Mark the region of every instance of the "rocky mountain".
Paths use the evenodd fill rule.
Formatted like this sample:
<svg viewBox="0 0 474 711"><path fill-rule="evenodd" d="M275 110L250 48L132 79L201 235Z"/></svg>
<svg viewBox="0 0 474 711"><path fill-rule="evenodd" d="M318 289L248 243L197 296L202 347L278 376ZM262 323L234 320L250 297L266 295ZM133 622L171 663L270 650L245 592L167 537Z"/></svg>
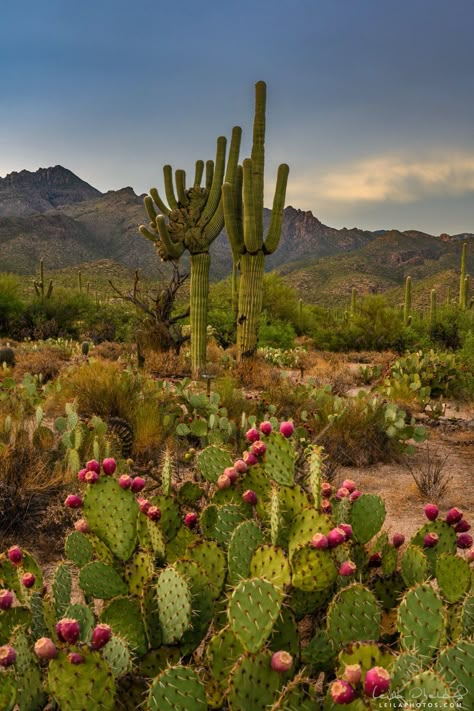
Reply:
<svg viewBox="0 0 474 711"><path fill-rule="evenodd" d="M151 277L156 276L161 264L153 246L138 233L138 226L146 221L142 196L137 196L131 187L102 193L63 167L57 166L33 172L23 171L0 178L0 271L35 274L40 258L44 259L49 271L108 262L131 270L138 268ZM306 298L317 303L345 300L354 285L362 292L378 292L399 286L407 274L422 279L437 272L457 270L462 240L474 241L474 235L467 234L437 237L414 231L403 232L382 230L371 232L356 229L336 229L324 225L310 212L301 211L290 206L285 209L280 247L267 261L267 269L275 269ZM216 280L230 274L231 258L226 236L223 232L212 246L212 275ZM265 210L265 223L269 223L270 211ZM473 274L474 260L468 266Z"/></svg>

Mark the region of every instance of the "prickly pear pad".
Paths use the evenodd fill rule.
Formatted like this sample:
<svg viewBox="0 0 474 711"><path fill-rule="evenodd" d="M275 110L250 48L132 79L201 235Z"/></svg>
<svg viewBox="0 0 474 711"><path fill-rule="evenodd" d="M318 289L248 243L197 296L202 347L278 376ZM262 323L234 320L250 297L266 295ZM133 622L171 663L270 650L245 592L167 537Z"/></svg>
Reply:
<svg viewBox="0 0 474 711"><path fill-rule="evenodd" d="M202 567L208 574L211 584L211 591L214 599L218 598L223 588L226 572L226 562L224 553L214 541L199 541L199 540L187 547L183 558L192 560Z"/></svg>
<svg viewBox="0 0 474 711"><path fill-rule="evenodd" d="M362 681L364 681L367 671L376 666L382 667L389 670L394 661L395 657L382 649L379 645L373 643L359 642L355 642L344 649L338 656L339 666L337 677L341 678L346 666L351 665L360 664L362 671Z"/></svg>
<svg viewBox="0 0 474 711"><path fill-rule="evenodd" d="M74 619L79 623L81 631L80 640L86 642L90 641L95 622L94 616L91 610L87 605L77 603L72 605L71 605L65 610L64 615L65 618Z"/></svg>
<svg viewBox="0 0 474 711"><path fill-rule="evenodd" d="M250 563L254 550L262 543L264 538L261 529L255 521L244 521L237 526L231 537L228 549L228 580L231 585L237 584L241 579L250 577Z"/></svg>
<svg viewBox="0 0 474 711"><path fill-rule="evenodd" d="M456 534L453 528L444 521L438 519L427 523L420 529L411 540L411 544L423 547L424 538L428 533L435 532L439 537L436 546L429 548L425 548L424 552L430 563L432 571L434 574L437 557L443 553L456 553Z"/></svg>
<svg viewBox="0 0 474 711"><path fill-rule="evenodd" d="M402 556L400 566L403 579L406 585L410 587L416 584L424 582L429 576L429 562L422 549L418 546L410 544L405 550Z"/></svg>
<svg viewBox="0 0 474 711"><path fill-rule="evenodd" d="M355 540L363 545L365 544L378 533L382 526L386 516L385 505L381 497L373 494L364 494L353 502L351 509L351 514L350 523L352 527Z"/></svg>
<svg viewBox="0 0 474 711"><path fill-rule="evenodd" d="M137 601L131 598L125 597L118 597L111 601L103 611L100 618L101 622L109 624L113 631L114 635L118 635L126 640L132 652L138 656L145 654L148 648L144 625L139 605Z"/></svg>
<svg viewBox="0 0 474 711"><path fill-rule="evenodd" d="M217 682L225 688L227 685L227 679L230 671L239 657L244 651L242 644L236 636L230 626L228 626L212 637L207 647L206 655L208 664L214 678Z"/></svg>
<svg viewBox="0 0 474 711"><path fill-rule="evenodd" d="M404 688L400 690L399 694L403 699L405 703L405 708L413 708L420 707L420 699L426 700L425 703L429 708L429 700L442 700L442 706L445 708L460 708L455 702L453 691L442 677L437 675L433 670L425 670L419 674L412 676ZM431 706L439 705L435 701ZM381 701L385 697L381 696ZM466 709L471 708L466 706Z"/></svg>
<svg viewBox="0 0 474 711"><path fill-rule="evenodd" d="M292 576L292 584L295 588L308 592L322 591L331 587L337 579L338 571L330 552L327 550L316 549L310 545L301 545L293 551L291 560Z"/></svg>
<svg viewBox="0 0 474 711"><path fill-rule="evenodd" d="M52 586L52 591L55 611L57 619L61 619L70 602L72 587L72 579L70 569L68 565L63 563L56 568L53 579Z"/></svg>
<svg viewBox="0 0 474 711"><path fill-rule="evenodd" d="M119 595L124 595L128 592L126 584L113 567L99 561L95 561L82 568L79 575L79 584L85 594L95 598L106 600L113 598Z"/></svg>
<svg viewBox="0 0 474 711"><path fill-rule="evenodd" d="M474 677L472 672L473 668L474 650L474 641L470 640L459 640L457 643L445 649L440 653L436 666L436 670L448 684L450 688L455 690L458 699L461 698L461 707L462 711L470 711L474 706Z"/></svg>
<svg viewBox="0 0 474 711"><path fill-rule="evenodd" d="M19 709L42 709L46 701L46 697L44 692L42 676L39 668L37 659L30 649L27 638L23 633L18 633L11 641L17 656L15 666L16 688L16 703Z"/></svg>
<svg viewBox="0 0 474 711"><path fill-rule="evenodd" d="M407 651L415 651L421 656L431 657L439 646L445 627L445 614L441 598L429 584L423 583L409 590L404 597L398 609L398 628L400 632L400 640L401 648Z"/></svg>
<svg viewBox="0 0 474 711"><path fill-rule="evenodd" d="M78 531L73 531L67 538L65 542L65 553L68 559L78 567L82 567L92 560L94 553L93 547L86 535Z"/></svg>
<svg viewBox="0 0 474 711"><path fill-rule="evenodd" d="M255 578L260 577L268 580L278 587L282 587L291 583L291 574L289 562L283 549L270 545L264 545L259 547L255 550L250 563L250 576Z"/></svg>
<svg viewBox="0 0 474 711"><path fill-rule="evenodd" d="M130 671L132 667L132 663L130 651L127 642L120 637L114 635L101 651L102 656L110 668L115 678L122 676Z"/></svg>
<svg viewBox="0 0 474 711"><path fill-rule="evenodd" d="M269 635L280 613L283 597L283 592L268 581L259 579L249 579L241 582L234 591L230 600L228 610L228 617L232 629L247 651L256 652L262 647Z"/></svg>
<svg viewBox="0 0 474 711"><path fill-rule="evenodd" d="M197 675L190 667L178 666L166 669L154 680L148 696L148 711L204 711L208 708L204 686Z"/></svg>
<svg viewBox="0 0 474 711"><path fill-rule="evenodd" d="M239 659L232 670L229 684L228 703L231 711L264 711L276 701L279 690L284 682L282 675L272 670L271 665L272 652L265 650L256 654L245 654Z"/></svg>
<svg viewBox="0 0 474 711"><path fill-rule="evenodd" d="M118 558L125 561L130 557L135 547L137 538L136 527L137 516L139 511L137 502L131 491L122 489L113 477L102 477L94 485L89 487L84 498L84 513L91 529L109 548Z"/></svg>
<svg viewBox="0 0 474 711"><path fill-rule="evenodd" d="M162 630L164 644L172 644L180 640L185 632L189 627L191 623L192 608L191 603L191 591L189 586L183 576L172 567L168 567L161 572L156 587L156 591L159 617Z"/></svg>
<svg viewBox="0 0 474 711"><path fill-rule="evenodd" d="M15 705L16 695L15 680L12 672L9 673L5 672L0 675L0 708L6 711L12 711Z"/></svg>
<svg viewBox="0 0 474 711"><path fill-rule="evenodd" d="M381 613L375 597L372 592L360 584L356 583L341 590L329 605L327 617L327 629L329 637L336 647L340 647L356 641L377 640L380 633Z"/></svg>
<svg viewBox="0 0 474 711"><path fill-rule="evenodd" d="M197 466L202 476L208 481L212 483L216 483L219 476L223 473L224 469L233 465L233 460L229 452L216 446L211 445L200 452L197 458Z"/></svg>
<svg viewBox="0 0 474 711"><path fill-rule="evenodd" d="M469 563L463 558L459 556L447 553L443 553L438 557L436 565L436 577L442 596L450 603L456 602L464 596L468 591L471 584L471 573Z"/></svg>
<svg viewBox="0 0 474 711"><path fill-rule="evenodd" d="M284 486L294 486L295 452L294 446L291 441L279 433L273 432L265 439L266 449L263 465L266 474L268 478Z"/></svg>
<svg viewBox="0 0 474 711"><path fill-rule="evenodd" d="M85 648L72 650L77 651L85 658L83 664L73 665L68 661L66 653L61 651L58 656L50 662L48 674L48 685L52 694L62 711L83 711L85 707L89 711L112 711L115 707L115 687L113 675L108 666L99 653L90 651Z"/></svg>

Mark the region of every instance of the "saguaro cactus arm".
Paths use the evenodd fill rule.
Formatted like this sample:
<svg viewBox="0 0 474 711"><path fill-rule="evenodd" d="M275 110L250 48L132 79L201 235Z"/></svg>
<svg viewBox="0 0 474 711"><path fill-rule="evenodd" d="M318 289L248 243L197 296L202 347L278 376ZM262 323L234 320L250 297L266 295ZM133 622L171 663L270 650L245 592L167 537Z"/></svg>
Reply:
<svg viewBox="0 0 474 711"><path fill-rule="evenodd" d="M268 233L263 245L264 254L271 254L277 249L280 242L286 190L289 172L289 166L286 164L281 164L278 170L276 186L272 210L272 214Z"/></svg>

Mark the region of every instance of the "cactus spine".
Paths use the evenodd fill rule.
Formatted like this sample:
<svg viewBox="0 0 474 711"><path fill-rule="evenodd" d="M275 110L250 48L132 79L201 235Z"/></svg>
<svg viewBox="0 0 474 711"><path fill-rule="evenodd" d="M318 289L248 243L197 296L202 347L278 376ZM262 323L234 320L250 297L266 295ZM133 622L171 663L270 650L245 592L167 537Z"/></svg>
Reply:
<svg viewBox="0 0 474 711"><path fill-rule="evenodd" d="M206 360L208 298L210 257L209 247L223 229L224 223L221 189L223 180L235 182L240 147L241 129L234 126L226 168L226 137L218 137L215 162L206 161L205 187L200 187L204 171L204 161L197 161L193 186L187 189L185 170L175 170L175 190L171 165L165 165L163 169L165 192L168 205L164 202L155 188L150 189L150 194L145 197L145 207L150 221L149 225L139 227L141 234L154 243L162 261L176 261L186 249L191 255L190 311L192 372L195 378L203 370Z"/></svg>
<svg viewBox="0 0 474 711"><path fill-rule="evenodd" d="M461 260L461 269L459 287L459 307L464 310L466 307L466 288L465 284L466 274L466 265L467 247L467 243L463 243L462 249Z"/></svg>
<svg viewBox="0 0 474 711"><path fill-rule="evenodd" d="M263 279L265 260L265 255L271 254L277 249L280 239L284 205L289 168L286 164L279 165L270 226L266 238L263 234L265 113L266 105L266 84L262 80L255 85L256 92L253 143L251 158L243 160L242 169L237 171L234 181L226 179L222 190L226 229L231 247L234 264L239 266L240 276L237 326L237 343L239 360L253 354L257 346L259 320L263 301Z"/></svg>
<svg viewBox="0 0 474 711"><path fill-rule="evenodd" d="M407 275L405 283L405 291L404 310L403 315L404 325L408 325L410 320L411 312L411 277Z"/></svg>

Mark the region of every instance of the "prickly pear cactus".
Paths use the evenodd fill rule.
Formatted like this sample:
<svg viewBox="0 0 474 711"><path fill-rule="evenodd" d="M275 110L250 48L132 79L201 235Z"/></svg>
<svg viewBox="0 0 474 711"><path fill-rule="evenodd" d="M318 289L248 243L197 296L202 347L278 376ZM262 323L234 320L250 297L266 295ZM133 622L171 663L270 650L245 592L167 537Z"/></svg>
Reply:
<svg viewBox="0 0 474 711"><path fill-rule="evenodd" d="M197 466L202 476L208 481L212 483L216 483L218 478L223 472L225 468L232 466L233 460L230 454L225 450L213 445L211 445L202 451L197 458Z"/></svg>
<svg viewBox="0 0 474 711"><path fill-rule="evenodd" d="M67 538L65 542L65 552L68 559L77 566L81 568L92 560L94 555L94 549L86 535L78 531L73 531Z"/></svg>
<svg viewBox="0 0 474 711"><path fill-rule="evenodd" d="M265 440L266 450L263 461L263 466L266 476L277 483L284 486L290 486L294 485L295 467L295 450L293 445L290 441L278 432L272 432Z"/></svg>
<svg viewBox="0 0 474 711"><path fill-rule="evenodd" d="M371 640L378 640L380 632L381 614L378 604L372 592L357 582L341 590L336 596L329 606L327 618L327 629L328 635L334 645L340 647L353 642Z"/></svg>
<svg viewBox="0 0 474 711"><path fill-rule="evenodd" d="M230 600L228 610L229 623L233 631L248 652L256 652L262 647L269 635L279 615L283 598L283 592L267 580L255 579L249 579L241 582L234 591Z"/></svg>
<svg viewBox="0 0 474 711"><path fill-rule="evenodd" d="M257 547L262 544L264 539L263 534L257 522L248 520L241 523L236 527L231 537L228 549L228 580L231 585L236 585L242 579L250 577L250 563L254 552Z"/></svg>
<svg viewBox="0 0 474 711"><path fill-rule="evenodd" d="M455 555L448 553L443 553L438 558L436 564L436 577L441 594L450 604L459 601L469 590L471 585L471 572L467 560Z"/></svg>
<svg viewBox="0 0 474 711"><path fill-rule="evenodd" d="M86 648L82 647L75 650L82 655L84 661L80 664L71 664L65 652L60 651L57 657L50 662L48 674L48 686L53 697L58 704L62 711L83 711L85 702L88 711L113 711L115 707L115 685L113 675L108 665L98 652L91 652Z"/></svg>
<svg viewBox="0 0 474 711"><path fill-rule="evenodd" d="M404 597L398 609L398 628L400 632L400 642L402 650L415 651L421 656L431 657L439 646L445 629L445 614L441 598L429 584L424 583L416 586L408 591Z"/></svg>
<svg viewBox="0 0 474 711"><path fill-rule="evenodd" d="M230 711L266 711L270 705L278 699L278 692L283 683L281 675L271 669L271 652L265 650L254 654L248 653L241 656L232 670L229 680L228 703Z"/></svg>
<svg viewBox="0 0 474 711"><path fill-rule="evenodd" d="M127 585L113 567L99 561L93 561L80 570L79 583L85 594L91 597L106 600L108 600L120 595L124 595L128 593Z"/></svg>
<svg viewBox="0 0 474 711"><path fill-rule="evenodd" d="M196 711L204 711L208 708L204 686L197 675L190 667L176 666L163 671L153 682L148 697L148 710L153 711L188 711L192 709Z"/></svg>
<svg viewBox="0 0 474 711"><path fill-rule="evenodd" d="M125 561L129 558L135 547L137 538L136 523L138 512L138 504L131 491L122 489L113 477L102 477L92 486L88 487L84 500L84 513L90 527L94 534L107 545L114 555Z"/></svg>
<svg viewBox="0 0 474 711"><path fill-rule="evenodd" d="M364 494L353 502L351 509L351 523L355 540L361 544L366 544L379 532L384 522L386 513L384 501L378 496L373 494Z"/></svg>
<svg viewBox="0 0 474 711"><path fill-rule="evenodd" d="M168 567L162 571L158 579L156 590L158 609L164 644L173 644L181 639L191 623L192 607L190 587L183 576L172 567Z"/></svg>
<svg viewBox="0 0 474 711"><path fill-rule="evenodd" d="M429 562L422 549L416 545L410 544L405 550L402 556L400 566L403 579L405 583L408 587L424 582L429 576Z"/></svg>

